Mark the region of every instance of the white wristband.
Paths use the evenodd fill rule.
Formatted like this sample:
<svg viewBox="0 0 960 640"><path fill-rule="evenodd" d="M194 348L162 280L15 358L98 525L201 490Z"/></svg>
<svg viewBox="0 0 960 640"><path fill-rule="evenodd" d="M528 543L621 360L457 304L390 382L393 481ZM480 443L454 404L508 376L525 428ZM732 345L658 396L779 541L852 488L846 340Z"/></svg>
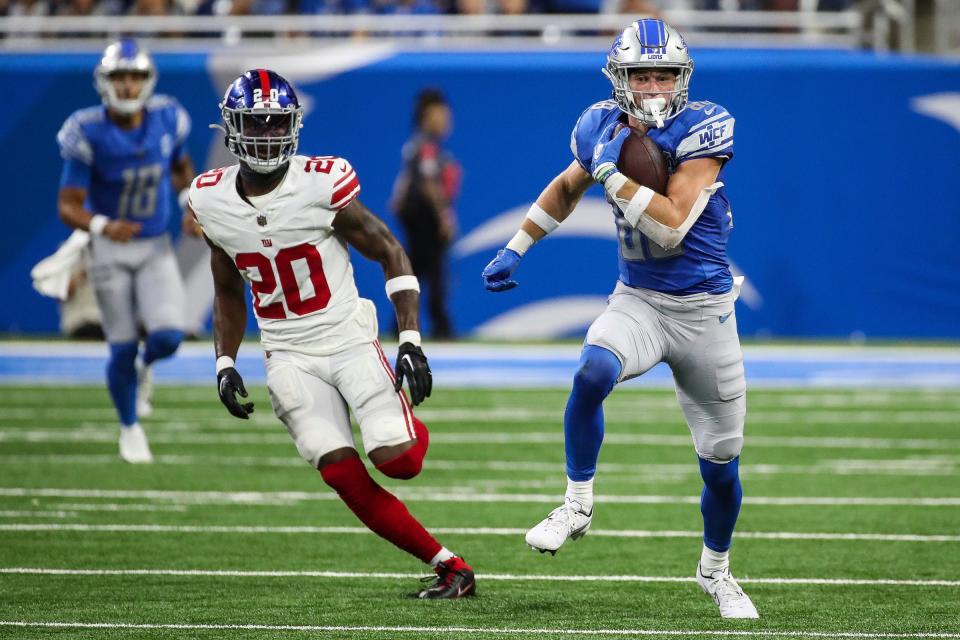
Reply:
<svg viewBox="0 0 960 640"><path fill-rule="evenodd" d="M419 332L414 330L403 330L399 332L398 338L399 344L410 343L417 347L421 347L421 336Z"/></svg>
<svg viewBox="0 0 960 640"><path fill-rule="evenodd" d="M521 229L515 235L508 243L505 247L514 251L521 256L524 256L526 252L535 242L533 238L525 231Z"/></svg>
<svg viewBox="0 0 960 640"><path fill-rule="evenodd" d="M655 193L652 189L641 185L635 194L629 201L619 198L614 198L616 203L623 213L626 220L631 226L636 228L647 207L650 203Z"/></svg>
<svg viewBox="0 0 960 640"><path fill-rule="evenodd" d="M538 205L535 202L530 208L526 215L526 219L530 220L534 224L543 231L545 235L550 233L559 227L560 222L553 217Z"/></svg>
<svg viewBox="0 0 960 640"><path fill-rule="evenodd" d="M99 236L103 234L105 227L109 224L110 220L107 216L100 214L95 214L91 219L88 225L88 230L90 234Z"/></svg>
<svg viewBox="0 0 960 640"><path fill-rule="evenodd" d="M386 281L385 288L388 298L400 291L409 290L420 291L419 283L416 277L412 275L405 275L392 278Z"/></svg>
<svg viewBox="0 0 960 640"><path fill-rule="evenodd" d="M177 200L181 211L185 211L189 202L189 187L188 187L181 190L178 194Z"/></svg>
<svg viewBox="0 0 960 640"><path fill-rule="evenodd" d="M235 362L234 359L228 356L219 356L216 361L216 373L218 374L225 369L230 368L235 366Z"/></svg>
<svg viewBox="0 0 960 640"><path fill-rule="evenodd" d="M628 179L623 173L618 172L609 176L603 184L604 189L611 199L616 199L616 195L626 182Z"/></svg>

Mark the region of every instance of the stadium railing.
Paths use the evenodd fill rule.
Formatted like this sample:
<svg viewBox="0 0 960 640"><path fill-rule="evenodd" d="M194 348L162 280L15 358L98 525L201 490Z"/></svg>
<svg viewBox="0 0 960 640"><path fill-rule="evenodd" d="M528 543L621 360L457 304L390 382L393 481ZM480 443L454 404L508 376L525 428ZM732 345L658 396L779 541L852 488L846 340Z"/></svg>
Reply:
<svg viewBox="0 0 960 640"><path fill-rule="evenodd" d="M194 44L224 45L273 43L278 39L290 41L344 40L361 35L372 35L421 46L474 45L478 42L511 40L511 44L531 44L564 47L577 46L596 47L599 41L608 42L611 35L638 15L603 13L599 14L455 15L398 15L164 16L82 16L0 17L0 47L7 50L100 47L104 38L131 34L163 48L164 42L188 40ZM854 9L836 12L798 11L719 11L667 10L661 15L700 45L747 46L811 46L886 49L892 44L903 50L913 50L913 0L870 0ZM897 38L891 38L891 26L897 30Z"/></svg>

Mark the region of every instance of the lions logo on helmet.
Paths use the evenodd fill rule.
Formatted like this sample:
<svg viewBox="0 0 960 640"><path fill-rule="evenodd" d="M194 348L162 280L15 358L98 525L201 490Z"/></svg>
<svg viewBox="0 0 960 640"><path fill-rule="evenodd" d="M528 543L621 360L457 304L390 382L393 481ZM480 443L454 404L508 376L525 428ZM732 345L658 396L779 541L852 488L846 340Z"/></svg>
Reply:
<svg viewBox="0 0 960 640"><path fill-rule="evenodd" d="M615 40L608 54L606 67L602 70L613 86L614 99L622 111L649 126L659 127L682 112L687 106L689 85L694 65L682 36L677 30L658 19L643 19L630 24ZM677 81L672 91L658 92L668 94L668 99L658 98L645 98L644 93L631 90L629 83L629 72L636 69L667 69L677 72Z"/></svg>
<svg viewBox="0 0 960 640"><path fill-rule="evenodd" d="M113 111L123 116L130 116L142 110L153 93L157 78L157 71L151 55L133 40L128 38L110 44L103 52L101 60L94 69L94 84L104 104ZM115 88L110 77L117 72L130 72L144 75L145 81L138 95L134 98L122 99L117 96Z"/></svg>
<svg viewBox="0 0 960 640"><path fill-rule="evenodd" d="M259 173L269 173L284 165L296 153L302 121L303 111L292 85L280 75L272 71L261 69L254 69L246 72L233 81L227 89L220 106L225 132L225 144L229 151L251 169Z"/></svg>

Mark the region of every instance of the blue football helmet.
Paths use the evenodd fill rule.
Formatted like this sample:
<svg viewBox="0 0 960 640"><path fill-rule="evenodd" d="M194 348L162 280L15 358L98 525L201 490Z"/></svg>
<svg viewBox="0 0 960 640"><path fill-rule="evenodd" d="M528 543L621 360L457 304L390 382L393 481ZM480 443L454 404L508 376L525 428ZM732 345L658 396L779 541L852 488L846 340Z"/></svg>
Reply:
<svg viewBox="0 0 960 640"><path fill-rule="evenodd" d="M277 73L263 69L253 69L245 72L230 84L225 93L220 106L225 132L225 145L232 154L257 173L269 173L287 163L297 150L303 111L292 85Z"/></svg>
<svg viewBox="0 0 960 640"><path fill-rule="evenodd" d="M104 104L113 111L126 116L133 115L142 109L152 95L157 79L157 72L153 59L147 50L138 45L133 39L125 38L110 44L104 51L101 59L94 71L94 85ZM138 96L130 99L120 99L109 77L116 72L130 72L145 74L145 82Z"/></svg>
<svg viewBox="0 0 960 640"><path fill-rule="evenodd" d="M602 70L613 86L614 99L623 112L652 127L663 127L664 123L682 112L687 107L689 86L694 66L683 37L677 30L658 19L642 19L629 24L613 43L607 57L606 67ZM642 92L631 91L629 80L630 71L634 69L668 69L677 72L677 80L673 91L668 92L668 99L656 98Z"/></svg>

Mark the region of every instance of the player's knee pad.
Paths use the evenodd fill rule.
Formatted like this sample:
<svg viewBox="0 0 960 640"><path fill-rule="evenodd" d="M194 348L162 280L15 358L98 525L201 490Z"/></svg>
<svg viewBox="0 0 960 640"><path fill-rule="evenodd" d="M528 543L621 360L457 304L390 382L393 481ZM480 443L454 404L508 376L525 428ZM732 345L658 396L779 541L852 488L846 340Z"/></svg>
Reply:
<svg viewBox="0 0 960 640"><path fill-rule="evenodd" d="M386 462L376 465L378 470L386 476L397 479L411 479L419 475L422 469L425 449L418 444L411 447L399 455Z"/></svg>
<svg viewBox="0 0 960 640"><path fill-rule="evenodd" d="M725 463L720 463L700 458L699 463L701 475L705 485L713 491L720 493L727 493L733 490L739 480L739 458L736 457Z"/></svg>
<svg viewBox="0 0 960 640"><path fill-rule="evenodd" d="M730 437L716 440L713 445L710 454L712 460L721 463L725 463L733 460L737 458L741 452L743 444L743 436L732 436Z"/></svg>
<svg viewBox="0 0 960 640"><path fill-rule="evenodd" d="M617 381L621 372L621 365L619 360L610 350L594 345L586 345L581 354L579 367L574 377L574 389L577 393L601 400L607 396L613 388Z"/></svg>
<svg viewBox="0 0 960 640"><path fill-rule="evenodd" d="M744 441L743 436L746 410L745 395L719 403L715 402L703 404L684 404L683 408L692 432L698 456L706 460L725 464L740 455Z"/></svg>
<svg viewBox="0 0 960 640"><path fill-rule="evenodd" d="M135 362L138 351L138 345L135 341L128 343L112 343L109 345L110 351L110 358L108 362L107 369L108 376L127 377L136 377Z"/></svg>
<svg viewBox="0 0 960 640"><path fill-rule="evenodd" d="M300 456L315 468L318 466L321 457L327 452L329 448L322 435L311 431L304 431L295 434L291 431L294 441L295 446Z"/></svg>
<svg viewBox="0 0 960 640"><path fill-rule="evenodd" d="M145 359L148 363L171 356L175 353L182 341L184 336L183 331L176 329L163 329L149 333L146 339Z"/></svg>

